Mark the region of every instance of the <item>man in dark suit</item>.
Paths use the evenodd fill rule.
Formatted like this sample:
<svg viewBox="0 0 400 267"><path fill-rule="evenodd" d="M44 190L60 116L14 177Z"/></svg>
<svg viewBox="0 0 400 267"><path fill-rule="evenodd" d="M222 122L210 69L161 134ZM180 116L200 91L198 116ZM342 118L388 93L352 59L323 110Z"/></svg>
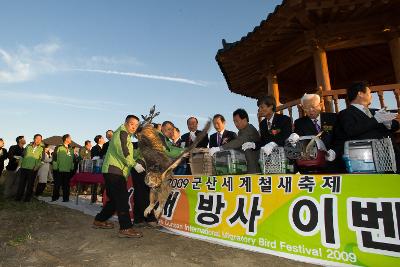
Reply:
<svg viewBox="0 0 400 267"><path fill-rule="evenodd" d="M153 213L149 214L148 218L144 217L144 213L145 209L149 206L150 202L149 195L150 197L150 188L146 185L145 180L146 172L138 172L132 167L131 173L131 177L133 181L134 195L133 193L134 203L133 207L134 213L134 226L139 227L150 226L152 227L157 225L156 220ZM140 158L136 160L143 166L145 166L145 162ZM138 142L132 142L133 146L135 150L138 149Z"/></svg>
<svg viewBox="0 0 400 267"><path fill-rule="evenodd" d="M96 145L92 147L91 152L91 156L92 158L97 157L102 158L103 154L102 150L105 142L104 138L100 135L97 135L94 139Z"/></svg>
<svg viewBox="0 0 400 267"><path fill-rule="evenodd" d="M218 147L224 145L228 143L237 137L236 133L229 131L225 129L225 117L220 114L215 114L213 118L213 125L217 132L211 135L210 138L209 146L210 148L214 147Z"/></svg>
<svg viewBox="0 0 400 267"><path fill-rule="evenodd" d="M191 117L187 120L187 124L189 132L182 135L181 137L181 141L182 145L184 142L184 147L188 147L192 144L196 137L201 131L198 130L198 122L197 118L193 117ZM208 146L209 141L208 134L197 146L197 148L207 148Z"/></svg>
<svg viewBox="0 0 400 267"><path fill-rule="evenodd" d="M257 115L261 124L259 126L261 138L260 142L253 144L245 143L242 148L243 150L252 149L261 149L265 154L269 155L276 146L284 146L286 139L291 135L292 131L292 125L291 120L288 116L275 113L276 109L276 102L274 97L270 96L265 96L267 97L262 98L257 101L258 111Z"/></svg>
<svg viewBox="0 0 400 267"><path fill-rule="evenodd" d="M235 149L240 150L244 143L256 143L260 141L260 136L258 132L254 126L249 123L249 118L247 112L243 109L238 109L233 112L233 120L236 127L239 131L237 137L231 141L221 146L217 147L212 147L209 152L211 156L217 152L222 150ZM258 162L259 156L259 152L251 149L247 149L249 150L244 151L247 163L248 173L257 173L260 171Z"/></svg>
<svg viewBox="0 0 400 267"><path fill-rule="evenodd" d="M104 144L102 148L100 157L103 158L104 158L108 150L109 144L110 140L111 141L113 134L113 130L107 130L106 133L106 137L108 141Z"/></svg>
<svg viewBox="0 0 400 267"><path fill-rule="evenodd" d="M0 177L4 168L4 162L8 157L8 153L6 149L4 147L4 142L2 138L0 138Z"/></svg>
<svg viewBox="0 0 400 267"><path fill-rule="evenodd" d="M197 118L193 117L190 117L187 121L187 127L188 125L189 132L182 135L181 138L181 147L185 148L190 146L196 138L196 137L201 131L198 130L198 122ZM206 137L195 147L200 148L206 148L208 147L209 139L207 134ZM188 159L184 162L188 165L186 173L187 175L191 175L191 170L189 161Z"/></svg>
<svg viewBox="0 0 400 267"><path fill-rule="evenodd" d="M96 145L92 147L91 151L91 155L92 159L96 157L97 158L98 157L102 159L105 155L103 152L103 150L105 142L104 138L100 135L97 135L94 139ZM91 201L92 203L96 203L97 201L98 190L98 186L99 185L95 184L91 186L91 195L92 193ZM104 186L101 186L101 194L104 190Z"/></svg>
<svg viewBox="0 0 400 267"><path fill-rule="evenodd" d="M378 139L386 137L392 137L392 133L396 132L400 128L399 123L400 117L396 114L387 112L383 109L379 110L368 108L371 103L371 92L367 82L358 82L352 84L348 90L347 93L348 100L351 105L346 109L341 111L338 115L338 119L334 131L335 139L334 144L338 157L342 158L344 151L344 143L349 140ZM400 165L400 148L392 141L396 156L396 161L398 172Z"/></svg>
<svg viewBox="0 0 400 267"><path fill-rule="evenodd" d="M175 127L174 128L173 132L173 136L172 140L174 145L178 147L181 147L182 139L181 141L181 136L179 128Z"/></svg>
<svg viewBox="0 0 400 267"><path fill-rule="evenodd" d="M9 171L15 171L17 170L20 158L23 156L24 148L24 146L26 143L24 136L18 136L16 139L17 144L12 146L9 148L8 157L9 161L8 164L6 168Z"/></svg>
<svg viewBox="0 0 400 267"><path fill-rule="evenodd" d="M331 113L321 112L322 108L322 103L319 94L306 94L301 98L301 103L302 107L306 114L306 116L297 119L294 123L294 133L290 135L288 140L292 145L296 144L301 136L314 136L322 132L323 132L320 138L324 144L327 152L326 157L325 155L326 160L331 162L335 160L336 154L333 149L333 145L332 141L333 137L333 128L335 124L337 117L335 113ZM335 163L329 163L324 170L330 172L335 171Z"/></svg>

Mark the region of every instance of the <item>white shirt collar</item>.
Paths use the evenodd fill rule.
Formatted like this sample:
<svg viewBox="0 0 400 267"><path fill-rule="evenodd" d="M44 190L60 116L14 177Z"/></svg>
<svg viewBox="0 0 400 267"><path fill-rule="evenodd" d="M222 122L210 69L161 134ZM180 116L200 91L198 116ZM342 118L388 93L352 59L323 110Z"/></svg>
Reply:
<svg viewBox="0 0 400 267"><path fill-rule="evenodd" d="M270 119L266 119L268 120L266 121L271 123L271 126L274 118L275 113L273 113L272 117Z"/></svg>
<svg viewBox="0 0 400 267"><path fill-rule="evenodd" d="M217 131L217 134L218 132L221 136L222 137L224 133L225 129L220 132Z"/></svg>
<svg viewBox="0 0 400 267"><path fill-rule="evenodd" d="M352 103L351 105L357 108L364 113L365 113L365 106L364 106L360 104L358 104Z"/></svg>
<svg viewBox="0 0 400 267"><path fill-rule="evenodd" d="M313 124L315 120L317 120L319 126L320 125L321 127L321 116L320 113L316 119L314 119L309 118L312 120Z"/></svg>

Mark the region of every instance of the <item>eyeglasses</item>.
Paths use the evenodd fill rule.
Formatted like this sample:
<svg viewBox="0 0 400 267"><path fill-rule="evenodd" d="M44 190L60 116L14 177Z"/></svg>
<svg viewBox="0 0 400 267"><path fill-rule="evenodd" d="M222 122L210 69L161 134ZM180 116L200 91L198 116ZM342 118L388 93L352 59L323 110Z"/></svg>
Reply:
<svg viewBox="0 0 400 267"><path fill-rule="evenodd" d="M313 106L305 106L301 107L304 109L302 110L309 111L314 110L318 110L320 106L320 104Z"/></svg>

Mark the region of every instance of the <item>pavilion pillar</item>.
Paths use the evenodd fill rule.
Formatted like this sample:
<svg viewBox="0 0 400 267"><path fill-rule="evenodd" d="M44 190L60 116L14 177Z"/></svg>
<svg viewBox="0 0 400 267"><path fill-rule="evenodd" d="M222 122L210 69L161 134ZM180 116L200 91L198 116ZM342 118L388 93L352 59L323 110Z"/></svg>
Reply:
<svg viewBox="0 0 400 267"><path fill-rule="evenodd" d="M389 43L392 59L394 70L396 81L398 83L400 83L400 37L398 36L389 41Z"/></svg>
<svg viewBox="0 0 400 267"><path fill-rule="evenodd" d="M274 97L276 101L277 106L281 105L280 101L279 90L278 81L277 77L276 72L269 72L267 76L268 84L268 95L270 95Z"/></svg>
<svg viewBox="0 0 400 267"><path fill-rule="evenodd" d="M324 50L318 46L313 49L313 56L315 72L316 76L317 86L318 88L322 88L322 91L330 91L331 89L330 77L329 74L327 58L325 50ZM332 98L330 97L326 97L325 99L324 97L325 111L328 112L333 112L333 107Z"/></svg>

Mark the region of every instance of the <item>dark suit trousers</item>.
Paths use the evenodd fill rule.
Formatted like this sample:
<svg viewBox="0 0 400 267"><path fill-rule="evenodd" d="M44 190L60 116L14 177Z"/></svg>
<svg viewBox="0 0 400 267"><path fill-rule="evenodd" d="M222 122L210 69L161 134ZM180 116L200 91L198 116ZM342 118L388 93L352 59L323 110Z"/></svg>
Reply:
<svg viewBox="0 0 400 267"><path fill-rule="evenodd" d="M16 197L16 201L21 201L24 196L24 201L29 202L31 199L33 193L33 189L36 176L36 172L33 170L21 168L20 171L20 178Z"/></svg>
<svg viewBox="0 0 400 267"><path fill-rule="evenodd" d="M133 170L131 174L132 174L133 183L134 191L134 223L141 223L145 221L155 221L155 219L153 213L152 213L146 218L144 217L144 213L145 209L149 206L150 202L149 197L150 192L150 188L145 184L145 178L146 174L145 172L139 173Z"/></svg>
<svg viewBox="0 0 400 267"><path fill-rule="evenodd" d="M95 220L103 222L109 219L116 211L117 214L121 230L131 228L132 225L129 213L129 208L130 208L128 203L129 199L129 194L127 188L125 177L114 174L106 173L102 175L104 176L106 192L109 199L100 212L96 215Z"/></svg>
<svg viewBox="0 0 400 267"><path fill-rule="evenodd" d="M58 172L58 171L54 173L54 183L52 199L54 201L58 200L60 196L60 189L62 186L63 194L63 201L65 201L65 202L69 201L70 189L70 182L71 176L72 178L71 172Z"/></svg>

